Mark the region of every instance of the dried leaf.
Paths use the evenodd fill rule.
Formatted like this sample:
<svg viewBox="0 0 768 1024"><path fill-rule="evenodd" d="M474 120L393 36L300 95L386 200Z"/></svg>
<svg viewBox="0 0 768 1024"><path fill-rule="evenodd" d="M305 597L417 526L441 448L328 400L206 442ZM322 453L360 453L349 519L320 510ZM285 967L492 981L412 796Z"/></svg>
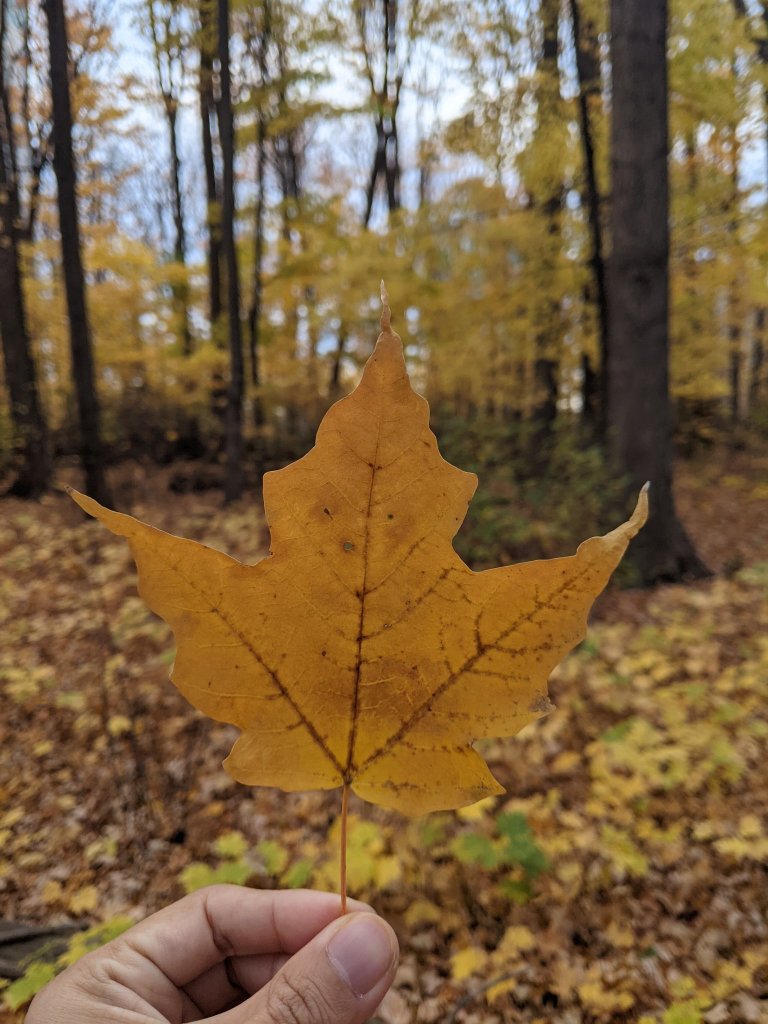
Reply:
<svg viewBox="0 0 768 1024"><path fill-rule="evenodd" d="M364 799L412 814L465 805L502 790L471 742L481 738L511 735L550 710L545 681L557 662L585 636L587 612L647 516L645 492L629 522L605 536L584 541L575 555L473 573L450 545L476 487L476 477L444 462L429 426L428 404L410 389L400 338L391 331L386 306L380 338L356 390L329 410L319 429L315 448L295 464L264 476L264 501L272 538L271 556L248 566L201 544L168 535L73 492L76 501L114 533L128 538L139 569L140 592L152 609L171 625L178 645L172 680L190 702L210 716L243 730L224 766L238 782L295 790L338 787L345 782Z"/></svg>

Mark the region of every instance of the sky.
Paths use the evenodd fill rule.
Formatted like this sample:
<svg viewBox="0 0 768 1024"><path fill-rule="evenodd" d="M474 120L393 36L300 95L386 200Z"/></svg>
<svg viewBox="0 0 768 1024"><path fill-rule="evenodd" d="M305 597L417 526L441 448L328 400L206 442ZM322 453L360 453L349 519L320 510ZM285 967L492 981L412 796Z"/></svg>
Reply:
<svg viewBox="0 0 768 1024"><path fill-rule="evenodd" d="M419 101L413 88L405 88L398 120L403 168L403 198L405 205L415 205L418 193L416 152L419 140L438 124L445 124L469 108L470 91L447 52L433 45L427 56L417 54L412 64L421 88L430 98ZM311 159L338 165L339 173L362 183L351 196L362 212L364 199L363 188L372 158L375 139L370 117L351 115L345 119L320 123L314 130L309 150ZM183 166L183 183L193 248L203 246L203 185L197 95L192 71L179 120ZM155 74L149 41L136 25L141 5L134 0L115 0L107 12L114 29L115 56L104 70L107 75L134 75L155 88ZM141 128L140 159L155 173L163 174L167 163L167 135L160 105L147 96L131 104L130 121ZM337 107L358 108L366 101L367 85L350 61L335 60L331 68L331 79L317 89L317 96ZM763 113L761 105L755 116L758 121L742 126L745 136L741 168L742 188L756 188L755 202L763 201L767 159L764 133L760 129ZM561 41L564 90L572 96L575 85L574 61L567 31ZM307 0L309 13L319 0ZM517 5L523 0L509 0Z"/></svg>

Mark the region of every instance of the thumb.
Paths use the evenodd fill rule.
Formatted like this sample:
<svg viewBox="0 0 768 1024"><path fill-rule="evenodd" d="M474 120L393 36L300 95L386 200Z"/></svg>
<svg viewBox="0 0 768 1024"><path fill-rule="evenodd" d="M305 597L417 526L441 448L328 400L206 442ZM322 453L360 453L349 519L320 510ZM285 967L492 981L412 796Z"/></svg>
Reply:
<svg viewBox="0 0 768 1024"><path fill-rule="evenodd" d="M382 1000L393 980L397 961L398 945L394 932L384 920L372 913L353 913L328 926L290 959L266 986L236 1009L221 1017L229 1024L361 1024L368 1020Z"/></svg>

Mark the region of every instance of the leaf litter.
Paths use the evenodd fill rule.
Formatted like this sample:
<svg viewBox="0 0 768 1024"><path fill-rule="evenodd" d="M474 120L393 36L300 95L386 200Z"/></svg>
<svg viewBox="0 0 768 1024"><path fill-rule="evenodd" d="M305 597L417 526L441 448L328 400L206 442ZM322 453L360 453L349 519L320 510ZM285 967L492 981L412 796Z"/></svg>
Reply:
<svg viewBox="0 0 768 1024"><path fill-rule="evenodd" d="M385 1024L413 1021L502 1022L737 1022L763 1020L768 998L768 911L765 878L768 808L768 548L750 551L750 564L715 581L640 595L610 595L585 644L555 673L550 690L558 709L510 742L484 741L481 753L508 794L455 814L435 814L406 825L398 814L351 800L353 894L368 898L396 927L404 950L395 991L379 1013ZM334 793L297 794L288 802L278 790L242 787L215 766L235 738L231 726L206 722L166 683L173 645L167 628L144 610L122 542L107 542L58 496L34 508L8 500L0 531L3 714L0 718L0 904L4 917L21 921L94 923L148 913L184 892L185 869L229 870L257 885L307 884L335 888L338 802ZM239 508L222 514L210 496L166 498L159 473L130 484L142 495L136 514L247 559L254 553L253 513ZM455 856L457 839L500 849L500 813L522 816L548 865L512 900L505 885L526 880L520 863L500 860L494 868ZM627 622L608 614L615 597L632 601ZM694 480L683 488L683 504L698 495ZM737 522L741 496L735 492L731 518Z"/></svg>

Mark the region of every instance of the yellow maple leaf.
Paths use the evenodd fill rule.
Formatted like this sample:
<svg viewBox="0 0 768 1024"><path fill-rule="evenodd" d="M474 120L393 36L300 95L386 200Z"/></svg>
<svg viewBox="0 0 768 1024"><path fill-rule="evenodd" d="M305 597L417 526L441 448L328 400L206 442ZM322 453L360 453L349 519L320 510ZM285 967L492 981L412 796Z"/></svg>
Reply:
<svg viewBox="0 0 768 1024"><path fill-rule="evenodd" d="M116 534L128 538L138 567L140 592L152 609L172 626L178 647L171 679L192 704L213 718L237 725L242 732L224 766L242 784L277 786L287 791L348 786L364 799L411 814L462 806L503 791L471 743L480 738L512 735L550 709L545 684L556 663L585 636L587 612L647 516L645 492L629 522L603 537L586 540L574 555L473 573L451 545L476 486L476 477L444 462L429 428L429 406L410 387L400 338L391 330L385 305L380 336L357 389L330 409L319 428L316 446L299 462L263 477L264 502L272 540L270 556L249 566L201 544L171 536L74 492L74 500Z"/></svg>

